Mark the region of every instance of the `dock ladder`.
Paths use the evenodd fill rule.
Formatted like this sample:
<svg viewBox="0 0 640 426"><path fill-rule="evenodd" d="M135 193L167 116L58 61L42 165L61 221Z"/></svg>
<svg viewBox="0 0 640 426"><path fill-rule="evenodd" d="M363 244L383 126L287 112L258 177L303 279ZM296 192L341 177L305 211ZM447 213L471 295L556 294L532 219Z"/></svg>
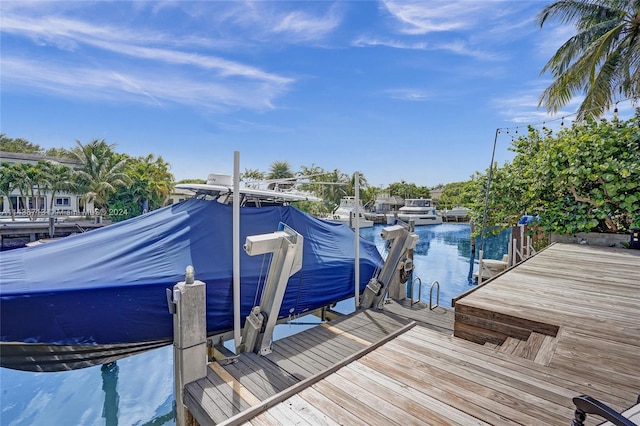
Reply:
<svg viewBox="0 0 640 426"><path fill-rule="evenodd" d="M430 294L429 309L432 310L438 307L439 307L440 286L439 282L436 279L432 284L430 288ZM433 305L433 292L434 286L436 289L436 303L437 304Z"/></svg>

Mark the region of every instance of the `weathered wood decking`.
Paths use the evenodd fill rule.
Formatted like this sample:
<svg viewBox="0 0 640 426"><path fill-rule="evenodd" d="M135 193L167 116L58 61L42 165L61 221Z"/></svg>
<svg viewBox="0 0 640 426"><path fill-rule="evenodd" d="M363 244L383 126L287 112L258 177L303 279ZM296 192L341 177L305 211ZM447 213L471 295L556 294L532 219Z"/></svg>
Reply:
<svg viewBox="0 0 640 426"><path fill-rule="evenodd" d="M634 251L556 244L457 301L455 334L472 340L453 336L449 330L422 321L410 329L396 304L389 308L390 313L365 311L331 325L313 329L275 343L273 354L266 358L243 353L233 365L222 366L212 365L207 379L187 386L187 404L201 424L225 421L225 415L234 424L245 422L255 425L298 424L465 424L571 424L574 409L571 398L586 393L621 411L635 404L640 388L640 251ZM388 341L380 340L395 329L405 332ZM367 354L362 349L376 340L381 343ZM205 421L212 411L219 416ZM222 405L235 407L224 412ZM416 317L416 312L409 312L406 317ZM596 418L589 417L590 424L596 424ZM295 393L285 389L292 385Z"/></svg>
<svg viewBox="0 0 640 426"><path fill-rule="evenodd" d="M273 353L265 357L247 352L226 362L214 362L209 365L207 378L187 385L185 389L185 403L196 420L202 425L220 423L269 399L304 381L332 372L338 364L354 359L403 328L417 323L451 334L453 330L453 311L440 308L430 311L427 305L419 304L408 311L408 316L385 311L361 311L351 315L310 329L277 341L273 344ZM391 311L402 311L402 305L394 302L385 306Z"/></svg>

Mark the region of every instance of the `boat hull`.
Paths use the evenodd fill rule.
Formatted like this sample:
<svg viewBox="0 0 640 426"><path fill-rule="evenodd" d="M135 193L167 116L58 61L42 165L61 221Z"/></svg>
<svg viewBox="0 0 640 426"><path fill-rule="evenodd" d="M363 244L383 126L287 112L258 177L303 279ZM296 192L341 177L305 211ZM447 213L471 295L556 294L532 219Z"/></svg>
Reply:
<svg viewBox="0 0 640 426"><path fill-rule="evenodd" d="M114 362L120 359L171 344L170 340L103 345L64 345L12 342L0 342L0 367L25 371L44 372L51 372L73 370Z"/></svg>
<svg viewBox="0 0 640 426"><path fill-rule="evenodd" d="M417 214L398 214L396 215L387 215L387 224L394 224L396 220L400 220L407 223L413 221L416 226L431 225L435 225L444 223L442 217L435 215L429 214L425 215Z"/></svg>

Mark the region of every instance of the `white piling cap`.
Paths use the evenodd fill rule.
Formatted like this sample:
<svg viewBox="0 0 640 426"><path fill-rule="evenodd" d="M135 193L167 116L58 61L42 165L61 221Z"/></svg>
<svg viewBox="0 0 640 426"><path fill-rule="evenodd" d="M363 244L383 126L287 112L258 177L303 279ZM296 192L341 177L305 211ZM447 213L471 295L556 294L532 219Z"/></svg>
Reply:
<svg viewBox="0 0 640 426"><path fill-rule="evenodd" d="M195 277L195 273L194 269L192 265L190 265L186 267L185 278L185 283L188 284L193 284L194 282Z"/></svg>

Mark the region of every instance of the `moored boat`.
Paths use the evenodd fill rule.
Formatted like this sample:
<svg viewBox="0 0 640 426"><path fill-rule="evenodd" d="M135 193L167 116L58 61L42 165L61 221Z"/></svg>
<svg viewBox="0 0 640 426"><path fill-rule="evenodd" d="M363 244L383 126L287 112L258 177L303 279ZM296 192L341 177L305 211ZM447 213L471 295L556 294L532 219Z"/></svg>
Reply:
<svg viewBox="0 0 640 426"><path fill-rule="evenodd" d="M207 283L207 333L213 335L231 330L233 326L232 285L232 206L212 200L192 199L101 229L33 247L28 247L4 253L0 259L0 366L35 371L55 371L79 368L104 363L170 343L172 336L172 317L167 309L166 290L183 279L186 265L194 265L197 279ZM303 314L353 296L354 282L354 233L346 227L317 219L290 206L277 205L258 208L240 208L240 224L241 242L247 237L276 231L280 223L286 224L304 236L303 268L290 278L278 317ZM262 256L252 257L241 253L241 319L246 317L261 289L261 280L266 272ZM360 291L383 261L374 245L360 239Z"/></svg>
<svg viewBox="0 0 640 426"><path fill-rule="evenodd" d="M356 217L355 213L356 201L354 196L346 196L341 199L340 204L328 219L329 221L346 224L353 228L356 226ZM358 207L358 224L360 228L373 227L374 221L366 218L364 214L364 208L360 200Z"/></svg>
<svg viewBox="0 0 640 426"><path fill-rule="evenodd" d="M416 226L441 224L443 221L441 216L437 215L435 207L432 204L432 199L419 198L417 199L406 199L404 206L400 208L397 214L387 214L387 223L392 224L397 219L408 223L409 222L413 221Z"/></svg>

